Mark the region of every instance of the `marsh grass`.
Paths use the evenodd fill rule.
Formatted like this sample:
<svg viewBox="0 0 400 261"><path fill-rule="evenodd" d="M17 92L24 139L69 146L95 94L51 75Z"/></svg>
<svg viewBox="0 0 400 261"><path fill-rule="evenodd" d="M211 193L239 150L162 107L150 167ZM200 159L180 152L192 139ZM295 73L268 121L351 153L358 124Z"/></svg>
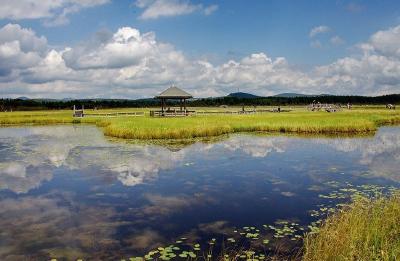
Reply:
<svg viewBox="0 0 400 261"><path fill-rule="evenodd" d="M336 113L316 112L295 111L288 113L268 113L248 115L217 115L197 116L182 118L122 118L111 120L104 130L105 135L122 138L141 139L187 139L199 137L216 136L224 134L240 132L272 132L291 133L314 134L357 133L366 133L375 131L380 125L400 123L400 114L396 112L391 112L383 110L368 110L366 111L358 110L354 111Z"/></svg>
<svg viewBox="0 0 400 261"><path fill-rule="evenodd" d="M395 194L389 198L381 197L377 199L370 199L363 197L358 198L350 205L329 217L320 228L318 233L314 234L308 234L304 240L304 261L337 260L397 260L400 256L400 194Z"/></svg>
<svg viewBox="0 0 400 261"><path fill-rule="evenodd" d="M98 124L99 127L105 126L109 123L98 118L91 117L85 118L76 118L72 117L72 112L68 110L59 110L55 111L32 111L4 112L0 112L0 126L25 125L41 125L64 124L79 124L83 123L92 124Z"/></svg>
<svg viewBox="0 0 400 261"><path fill-rule="evenodd" d="M119 138L144 140L153 139L189 139L203 137L209 137L238 132L268 132L314 134L338 134L342 133L353 134L359 134L373 132L381 125L400 123L400 113L396 111L390 111L382 109L363 108L354 110L334 113L320 112L310 112L303 109L298 109L285 113L264 113L248 115L202 115L180 118L152 118L148 116L142 117L117 117L113 118L95 117L73 118L71 111L51 111L17 112L0 113L0 125L40 124L38 125L55 124L82 123L95 124L103 129L105 135ZM103 112L110 112L119 110L104 110ZM136 111L141 109L129 109ZM213 111L214 108L207 108Z"/></svg>

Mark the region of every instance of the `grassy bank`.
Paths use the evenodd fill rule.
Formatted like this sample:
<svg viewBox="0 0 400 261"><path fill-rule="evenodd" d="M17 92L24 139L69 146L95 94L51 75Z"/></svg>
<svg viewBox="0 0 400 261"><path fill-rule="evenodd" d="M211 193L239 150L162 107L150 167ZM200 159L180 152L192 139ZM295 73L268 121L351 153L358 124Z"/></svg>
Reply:
<svg viewBox="0 0 400 261"><path fill-rule="evenodd" d="M334 215L328 218L317 234L308 235L305 239L305 251L303 261L338 260L397 260L400 256L400 195L396 194L390 198L381 198L374 200L363 198L356 200L353 204Z"/></svg>
<svg viewBox="0 0 400 261"><path fill-rule="evenodd" d="M74 119L71 115L71 111L14 112L10 113L0 113L0 125L21 124L46 124L69 123L91 123L103 127L105 135L121 138L142 139L183 139L199 137L217 136L223 134L241 132L269 131L276 132L321 134L338 133L364 133L375 131L381 124L400 124L400 111L393 111L377 108L366 108L334 113L320 112L311 112L300 109L296 109L290 112L280 113L264 113L248 115L202 115L180 118L152 118L148 116L142 117L120 117L116 118L88 117L80 119ZM133 111L138 109L130 109Z"/></svg>

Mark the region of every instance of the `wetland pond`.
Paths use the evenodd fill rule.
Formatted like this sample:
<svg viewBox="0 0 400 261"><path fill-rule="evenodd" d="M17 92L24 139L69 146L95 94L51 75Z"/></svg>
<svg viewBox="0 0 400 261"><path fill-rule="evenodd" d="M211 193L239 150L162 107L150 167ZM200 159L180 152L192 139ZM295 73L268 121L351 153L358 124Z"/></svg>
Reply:
<svg viewBox="0 0 400 261"><path fill-rule="evenodd" d="M379 191L392 191L400 185L400 127L383 127L372 137L315 137L277 136L238 134L211 142L198 142L180 147L111 140L103 136L101 130L93 126L69 125L64 126L37 126L0 128L0 260L46 260L51 257L69 260L80 258L92 260L118 260L150 253L152 257L162 255L165 260L175 257L191 257L213 248L216 254L223 244L225 251L241 248L255 249L261 259L271 253L293 253L301 246L302 233L314 230L314 226L338 204L347 203L353 194L373 194Z"/></svg>

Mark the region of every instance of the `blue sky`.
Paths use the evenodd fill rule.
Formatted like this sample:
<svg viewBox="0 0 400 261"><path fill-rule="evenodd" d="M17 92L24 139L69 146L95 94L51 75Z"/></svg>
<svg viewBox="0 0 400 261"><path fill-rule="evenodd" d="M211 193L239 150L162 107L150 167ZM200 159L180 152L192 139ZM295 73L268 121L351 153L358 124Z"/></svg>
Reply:
<svg viewBox="0 0 400 261"><path fill-rule="evenodd" d="M0 57L5 57L0 63L0 95L6 97L22 96L79 97L125 97L134 98L151 96L171 84L177 84L201 96L223 95L239 89L262 95L269 95L282 92L323 93L373 95L400 92L400 69L395 45L399 45L400 1L348 1L230 0L219 1L179 0L72 0L44 1L24 0L18 1L2 0L4 6L0 12ZM40 48L21 48L21 41L32 36L31 42L45 38ZM129 40L138 32L141 37L151 32L151 39ZM130 28L123 32L123 41L116 36L123 28ZM114 79L100 79L99 75L113 77ZM11 43L19 41L19 48ZM40 75L53 68L47 75ZM372 76L365 80L367 74Z"/></svg>

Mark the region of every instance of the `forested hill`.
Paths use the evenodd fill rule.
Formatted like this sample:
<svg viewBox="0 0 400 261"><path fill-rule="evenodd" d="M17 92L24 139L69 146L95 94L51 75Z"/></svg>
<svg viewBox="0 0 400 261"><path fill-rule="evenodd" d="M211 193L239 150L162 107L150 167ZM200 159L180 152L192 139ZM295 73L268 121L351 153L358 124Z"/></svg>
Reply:
<svg viewBox="0 0 400 261"><path fill-rule="evenodd" d="M200 99L192 101L191 103L196 106L207 106L230 105L304 105L312 103L314 101L324 103L346 104L349 102L353 104L386 104L390 103L392 104L396 104L400 103L400 94L390 94L392 95L374 96L376 97L364 96L337 96L329 95L323 96L319 95L317 96L307 96L285 97L272 96L268 97L245 98L227 97L212 98Z"/></svg>
<svg viewBox="0 0 400 261"><path fill-rule="evenodd" d="M346 104L349 102L355 105L360 104L368 104L372 105L379 104L400 104L400 94L387 95L371 97L367 96L331 96L333 95L321 96L281 97L272 96L270 97L261 97L257 96L248 98L227 96L222 97L195 99L188 100L188 106L210 106L233 105L259 106L264 105L304 105L312 103L314 101L324 103ZM59 109L70 109L75 105L79 106L83 105L87 108L96 108L100 109L105 108L144 107L154 107L159 106L159 101L155 99L139 99L135 100L119 99L86 99L76 100L66 99L62 100L48 99L25 99L0 99L0 111L21 110ZM169 101L171 106L177 102Z"/></svg>

